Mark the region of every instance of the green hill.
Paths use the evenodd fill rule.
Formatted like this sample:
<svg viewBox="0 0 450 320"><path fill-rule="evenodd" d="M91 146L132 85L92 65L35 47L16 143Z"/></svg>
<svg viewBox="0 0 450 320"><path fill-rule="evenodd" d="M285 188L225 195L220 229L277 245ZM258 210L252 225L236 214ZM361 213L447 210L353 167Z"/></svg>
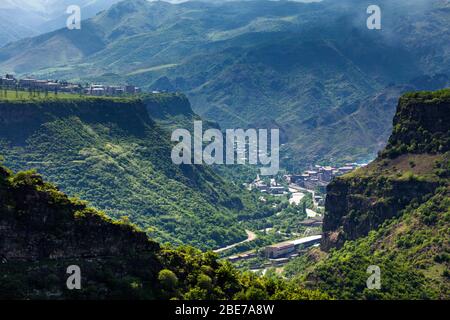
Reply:
<svg viewBox="0 0 450 320"><path fill-rule="evenodd" d="M115 218L125 217L149 232L156 239L177 244L191 244L202 249L218 247L245 239L244 229L238 226L238 219L250 218L255 212L261 212L265 208L259 208L255 197L220 177L206 166L173 165L170 157L171 151L170 132L161 127L149 118L145 103L141 100L121 98L92 98L72 96L61 96L57 98L33 98L0 100L0 153L5 157L5 164L15 170L35 169L71 196L78 196ZM171 105L182 105L187 101L183 96L159 95L151 100L163 109Z"/></svg>

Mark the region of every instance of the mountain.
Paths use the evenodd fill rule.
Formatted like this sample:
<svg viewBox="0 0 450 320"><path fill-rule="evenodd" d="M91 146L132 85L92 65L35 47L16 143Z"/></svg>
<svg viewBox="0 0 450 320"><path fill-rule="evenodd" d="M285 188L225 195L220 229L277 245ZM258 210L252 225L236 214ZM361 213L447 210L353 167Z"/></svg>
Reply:
<svg viewBox="0 0 450 320"><path fill-rule="evenodd" d="M409 94L402 97L399 102L393 125L394 129L387 145L378 158L367 167L345 176L334 180L327 188L327 213L324 220L324 235L322 247L327 250L332 247L341 247L346 240L353 240L366 235L372 230L380 226L385 220L390 219L401 213L413 200L420 203L436 190L440 184L448 182L446 174L437 169L447 170L447 153L450 149L450 127L448 123L450 116L449 89L432 93ZM383 188L373 188L375 184Z"/></svg>
<svg viewBox="0 0 450 320"><path fill-rule="evenodd" d="M58 98L46 97L0 99L0 154L4 156L6 165L15 170L35 169L71 196L78 196L117 219L128 219L141 227L158 240L178 244L190 244L202 249L211 249L246 239L246 234L237 219L251 219L255 213L267 210L256 197L219 176L206 166L174 165L171 159L170 131L162 127L149 117L146 105L142 99L114 98L90 98L59 94ZM185 96L160 94L145 98L149 106L168 110L180 108L194 115Z"/></svg>
<svg viewBox="0 0 450 320"><path fill-rule="evenodd" d="M249 299L289 298L294 299L322 299L328 297L316 291L294 288L281 279L260 278L251 273L241 274L228 263L217 261L215 255L187 247L176 249L163 246L147 238L146 234L130 224L112 221L103 213L87 206L84 202L68 197L51 184L44 181L41 176L31 172L22 172L15 174L0 165L0 274L0 299L40 300L85 299L94 300L105 299L124 300L147 299ZM74 274L68 266L77 267L81 277L79 290L69 290L65 283L71 283L69 276Z"/></svg>
<svg viewBox="0 0 450 320"><path fill-rule="evenodd" d="M69 16L66 12L67 8L72 5L78 5L81 10L81 16L83 20L94 16L99 12L108 8L120 0L3 0L0 4L0 47L8 43L65 27L66 21Z"/></svg>
<svg viewBox="0 0 450 320"><path fill-rule="evenodd" d="M379 1L383 14L383 30L368 30L366 25L368 1L350 0L341 1L331 0L314 3L302 3L286 1L238 1L211 3L191 1L176 5L163 2L149 2L142 0L130 0L115 4L111 8L84 22L82 30L61 30L10 44L0 50L0 71L34 75L45 78L70 79L79 81L135 83L145 88L186 92L196 114L219 123L222 128L258 126L269 124L282 128L286 139L281 151L283 165L294 171L315 162L343 162L372 159L384 145L391 129L391 118L395 111L395 100L406 91L400 90L395 97L392 88L396 86L414 90L429 89L416 79L427 78L441 79L440 87L449 86L449 2L445 0L421 1ZM365 102L378 100L384 96L389 99L377 105L380 110L369 110Z"/></svg>
<svg viewBox="0 0 450 320"><path fill-rule="evenodd" d="M0 3L0 47L9 42L12 42L27 37L35 36L38 32L34 29L44 21L40 15L34 12L25 10L15 4L7 2L5 2Z"/></svg>
<svg viewBox="0 0 450 320"><path fill-rule="evenodd" d="M450 89L433 92L421 92L406 94L400 99L394 119L393 131L388 144L375 161L365 167L333 180L327 189L326 207L323 226L322 252L314 251L309 254L308 261L303 260L296 268L303 271L303 279L312 287L323 290L335 298L352 299L448 299L450 295L450 269L448 233L450 222ZM366 281L370 275L367 271L368 266L378 266L381 272L381 289L369 290L366 286Z"/></svg>

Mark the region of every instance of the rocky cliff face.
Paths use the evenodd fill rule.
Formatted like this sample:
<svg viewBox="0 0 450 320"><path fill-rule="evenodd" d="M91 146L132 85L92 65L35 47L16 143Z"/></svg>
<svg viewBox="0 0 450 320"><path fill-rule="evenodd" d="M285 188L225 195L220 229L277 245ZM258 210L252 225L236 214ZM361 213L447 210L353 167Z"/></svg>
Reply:
<svg viewBox="0 0 450 320"><path fill-rule="evenodd" d="M354 240L367 235L371 230L375 230L387 220L402 214L402 210L412 203L422 203L432 194L437 187L445 183L439 176L441 172L439 166L445 155L450 149L450 90L410 94L403 96L400 100L394 120L394 129L387 146L376 160L367 167L334 180L327 188L326 209L323 228L324 234L320 248L327 251L332 248L340 248L348 240Z"/></svg>
<svg viewBox="0 0 450 320"><path fill-rule="evenodd" d="M29 176L20 175L12 179L13 188L9 190L2 190L2 218L0 222L1 236L0 251L3 258L7 261L36 261L42 259L51 259L63 257L79 258L88 257L131 256L148 252L154 252L158 250L159 246L148 240L144 233L135 231L129 226L115 224L93 211L88 211L83 204L70 201L53 189L51 193L40 191L45 185L38 175L30 174ZM29 185L28 181L34 181L36 185ZM64 234L63 238L57 235Z"/></svg>
<svg viewBox="0 0 450 320"><path fill-rule="evenodd" d="M153 120L163 128L171 132L176 129L186 129L193 133L194 125L194 121L202 121L204 131L210 128L215 128L219 129L218 123L203 119L194 112L188 99L184 94L178 93L163 93L161 94L151 94L143 95L142 99L146 107L148 113L152 120Z"/></svg>
<svg viewBox="0 0 450 320"><path fill-rule="evenodd" d="M450 113L449 109L450 99L448 90L443 90L432 93L431 92L413 93L407 94L400 98L393 124L393 131L385 150L381 153L383 157L393 158L403 154L410 153L418 154L425 153L444 153L450 150L450 138L449 133Z"/></svg>
<svg viewBox="0 0 450 320"><path fill-rule="evenodd" d="M323 259L314 262L314 267L305 277L309 286L320 289L339 299L449 299L450 285L450 263L448 233L450 225L450 159L449 138L450 94L448 90L407 94L400 99L394 122L394 129L388 144L375 161L363 168L334 180L328 187L321 249L329 252L323 253ZM370 270L376 268L379 272L380 287L374 288L369 285Z"/></svg>
<svg viewBox="0 0 450 320"><path fill-rule="evenodd" d="M358 177L350 180L342 179L337 179L327 187L326 212L323 226L324 236L321 245L322 249L326 251L333 247L341 248L346 240L353 240L366 235L372 230L376 229L386 220L398 216L405 207L414 200L421 202L431 193L434 191L438 184L432 181L400 180L391 179L384 177Z"/></svg>
<svg viewBox="0 0 450 320"><path fill-rule="evenodd" d="M125 99L112 99L90 98L85 98L61 99L40 99L25 101L4 100L0 102L0 136L5 139L21 145L31 135L44 124L60 118L76 117L87 124L96 124L100 123L107 124L112 123L116 124L118 128L142 136L146 125L152 126L153 122L148 116L145 107L139 100ZM16 130L19 126L22 130Z"/></svg>
<svg viewBox="0 0 450 320"><path fill-rule="evenodd" d="M116 292L124 278L140 281L144 279L152 284L145 287L145 295L150 298L157 294L157 273L163 267L157 258L160 248L158 244L148 239L146 235L128 224L113 222L103 214L86 206L83 202L70 199L51 185L44 182L40 176L31 172L14 175L0 166L0 272L1 276L0 287L0 298L66 298L70 297L89 298L112 298L125 293ZM82 292L71 291L66 288L67 268L72 265L80 266L84 289Z"/></svg>

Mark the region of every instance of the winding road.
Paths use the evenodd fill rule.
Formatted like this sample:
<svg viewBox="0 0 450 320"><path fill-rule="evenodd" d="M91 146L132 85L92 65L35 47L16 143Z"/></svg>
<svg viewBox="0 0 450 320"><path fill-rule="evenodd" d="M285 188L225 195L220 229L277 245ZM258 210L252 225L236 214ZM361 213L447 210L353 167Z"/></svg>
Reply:
<svg viewBox="0 0 450 320"><path fill-rule="evenodd" d="M245 230L247 234L247 239L243 241L229 245L225 247L220 248L215 250L213 250L213 252L218 253L222 252L235 247L241 244L253 241L257 239L257 235L253 232L249 230Z"/></svg>

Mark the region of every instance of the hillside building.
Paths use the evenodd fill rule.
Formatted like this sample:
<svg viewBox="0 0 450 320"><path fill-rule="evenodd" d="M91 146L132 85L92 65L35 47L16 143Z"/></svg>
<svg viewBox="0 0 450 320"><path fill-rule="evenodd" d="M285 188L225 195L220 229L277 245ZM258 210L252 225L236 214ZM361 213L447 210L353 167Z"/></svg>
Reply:
<svg viewBox="0 0 450 320"><path fill-rule="evenodd" d="M275 259L289 254L294 252L295 250L295 245L291 243L285 242L287 243L281 243L265 247L265 251L267 258Z"/></svg>

